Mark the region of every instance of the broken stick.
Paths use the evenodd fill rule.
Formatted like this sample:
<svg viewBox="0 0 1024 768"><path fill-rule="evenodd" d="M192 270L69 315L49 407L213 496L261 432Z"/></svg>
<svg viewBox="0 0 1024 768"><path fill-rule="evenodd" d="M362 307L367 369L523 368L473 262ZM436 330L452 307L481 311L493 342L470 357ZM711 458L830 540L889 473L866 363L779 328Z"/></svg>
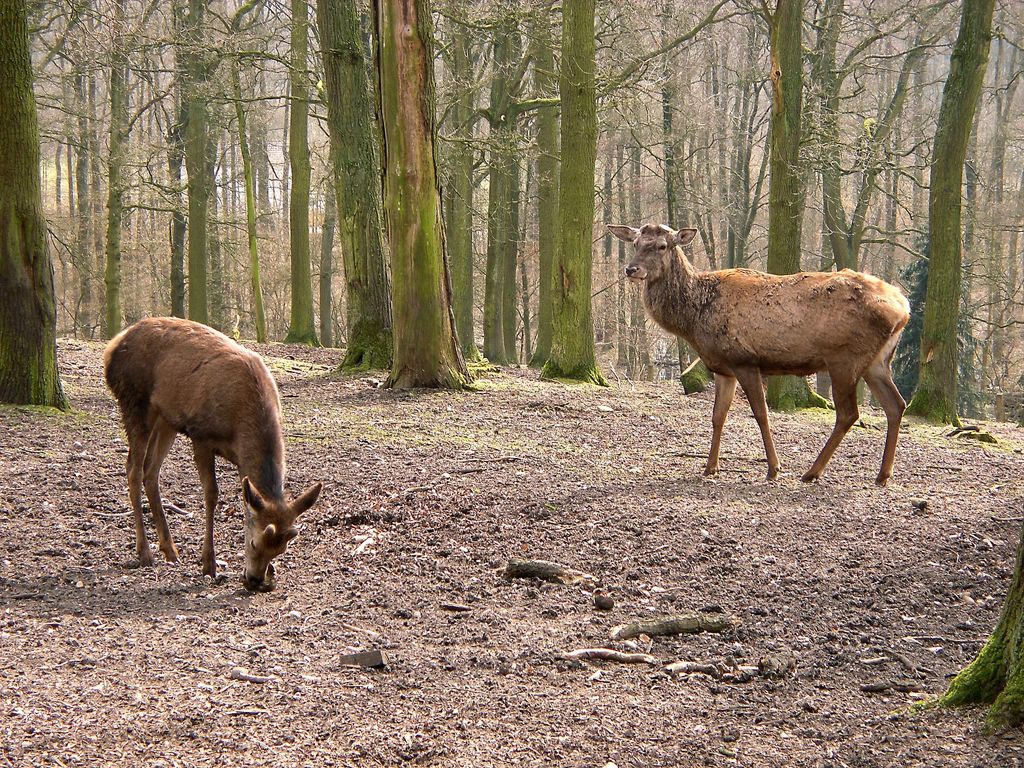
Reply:
<svg viewBox="0 0 1024 768"><path fill-rule="evenodd" d="M662 663L659 659L651 655L643 653L628 653L606 648L584 648L563 654L563 659L575 660L580 659L613 661L623 663L640 663L654 665L658 665Z"/></svg>
<svg viewBox="0 0 1024 768"><path fill-rule="evenodd" d="M702 663L686 661L679 661L666 665L665 670L668 674L675 676L681 674L702 674L710 676L716 679L720 679L722 675L721 671L716 665L709 663Z"/></svg>
<svg viewBox="0 0 1024 768"><path fill-rule="evenodd" d="M545 581L567 585L579 584L585 582L592 583L596 582L596 578L589 574L563 566L554 562L542 560L510 560L504 572L505 578L538 578Z"/></svg>
<svg viewBox="0 0 1024 768"><path fill-rule="evenodd" d="M741 625L740 620L734 616L712 616L704 614L687 614L665 618L622 625L613 628L611 636L614 641L646 635L650 637L683 634L695 634L705 632L723 632Z"/></svg>

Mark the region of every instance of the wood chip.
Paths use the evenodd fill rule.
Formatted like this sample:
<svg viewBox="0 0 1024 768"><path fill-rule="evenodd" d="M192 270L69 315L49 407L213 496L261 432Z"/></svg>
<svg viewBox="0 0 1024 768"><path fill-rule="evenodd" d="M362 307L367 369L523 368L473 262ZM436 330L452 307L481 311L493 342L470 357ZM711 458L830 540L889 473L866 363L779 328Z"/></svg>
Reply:
<svg viewBox="0 0 1024 768"><path fill-rule="evenodd" d="M721 671L716 665L709 663L702 663L687 661L677 661L666 666L665 671L672 676L683 674L702 674L707 675L716 679L720 679L722 675Z"/></svg>
<svg viewBox="0 0 1024 768"><path fill-rule="evenodd" d="M339 663L345 666L356 666L366 668L383 668L387 666L388 660L382 650L374 650L344 655L339 658Z"/></svg>

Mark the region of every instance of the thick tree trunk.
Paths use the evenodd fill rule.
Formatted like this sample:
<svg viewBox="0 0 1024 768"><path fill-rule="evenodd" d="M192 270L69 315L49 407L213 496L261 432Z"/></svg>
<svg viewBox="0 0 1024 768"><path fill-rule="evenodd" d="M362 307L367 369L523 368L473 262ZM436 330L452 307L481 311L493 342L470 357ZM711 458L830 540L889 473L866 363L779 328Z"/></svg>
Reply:
<svg viewBox="0 0 1024 768"><path fill-rule="evenodd" d="M39 131L33 89L26 5L22 2L0 2L0 72L4 72L4 85L0 90L0 203L0 319L0 402L49 406L67 410L69 406L62 389L57 367L56 320L52 263L48 251L46 222L43 215L40 169Z"/></svg>
<svg viewBox="0 0 1024 768"><path fill-rule="evenodd" d="M945 84L934 143L929 198L929 232L930 262L921 343L920 372L917 388L906 412L937 422L959 424L957 409L957 326L960 313L962 269L961 236L961 202L964 160L984 77L990 44L994 0L979 0L964 5L960 29L950 62L950 72Z"/></svg>
<svg viewBox="0 0 1024 768"><path fill-rule="evenodd" d="M768 271L774 274L790 274L800 271L801 238L804 196L799 149L800 142L802 95L801 43L802 23L802 0L778 0L771 22L770 77L773 95L771 119L768 252ZM782 376L769 379L767 400L770 407L779 411L815 406L827 406L827 402L811 390L806 378Z"/></svg>
<svg viewBox="0 0 1024 768"><path fill-rule="evenodd" d="M435 158L433 39L432 21L427 0L374 0L377 72L381 105L385 220L391 246L394 296L394 361L387 385L396 388L427 387L463 388L470 380L455 332Z"/></svg>
<svg viewBox="0 0 1024 768"><path fill-rule="evenodd" d="M291 39L290 108L288 152L292 183L289 201L289 217L291 262L291 303L290 324L285 342L318 345L314 324L309 227L309 210L311 165L308 140L308 77L307 70L308 36L308 5L306 0L291 0L292 16Z"/></svg>
<svg viewBox="0 0 1024 768"><path fill-rule="evenodd" d="M562 60L559 87L563 115L561 137L562 157L559 210L559 247L554 267L552 354L543 369L543 376L608 385L596 365L592 315L592 248L597 127L595 72L594 0L580 0L564 6Z"/></svg>
<svg viewBox="0 0 1024 768"><path fill-rule="evenodd" d="M390 365L392 357L391 289L387 269L380 194L380 162L373 120L374 111L357 6L345 0L321 0L317 12L323 54L328 108L328 125L331 141L338 210L339 236L345 276L348 341L342 367L355 370L382 369Z"/></svg>
<svg viewBox="0 0 1024 768"><path fill-rule="evenodd" d="M537 341L530 363L531 367L542 367L550 356L552 332L553 265L557 248L559 184L559 107L552 105L539 108L536 116L537 138L538 280ZM538 14L533 36L535 71L534 80L537 97L548 98L556 96L558 79L555 69L552 35L554 10L548 5L546 13Z"/></svg>

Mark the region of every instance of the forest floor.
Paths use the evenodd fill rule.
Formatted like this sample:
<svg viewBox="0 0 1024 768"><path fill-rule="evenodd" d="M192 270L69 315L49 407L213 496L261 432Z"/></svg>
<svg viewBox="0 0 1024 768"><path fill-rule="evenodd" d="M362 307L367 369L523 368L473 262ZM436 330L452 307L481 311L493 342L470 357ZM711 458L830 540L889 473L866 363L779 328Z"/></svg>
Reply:
<svg viewBox="0 0 1024 768"><path fill-rule="evenodd" d="M61 342L62 374L76 411L69 416L18 407L0 412L0 766L607 766L1023 766L1024 736L983 734L980 710L908 712L913 701L943 691L949 677L971 660L994 625L1008 587L1021 526L1024 429L987 424L1002 441L992 448L915 423L902 436L890 487L873 486L884 437L880 413L866 411L818 484L798 482L831 429L830 413L772 416L784 475L768 484L759 435L744 401L738 397L724 439L721 475L700 476L710 436L711 393L685 397L673 383L621 383L606 389L541 382L531 370L485 372L475 393L395 392L379 388L381 376L335 374L338 352L272 345L259 347L281 383L292 492L324 480L323 500L305 516L302 534L279 561L277 590L255 595L240 590L241 504L233 469L220 465L222 500L215 536L227 577L215 583L199 574L203 500L186 439L178 440L162 472L164 497L182 510L169 516L182 564L134 568L133 531L123 470L126 448L115 405L102 384L100 343ZM769 657L796 661L777 678L748 674L670 676L658 665L564 660L570 650L603 645L647 652L661 660L712 663L729 674ZM743 623L732 631L609 643L618 623L691 612L734 615ZM595 610L591 588L502 577L512 558L549 559L594 575L616 604L609 612ZM345 666L342 655L377 648L388 656L384 670ZM905 689L867 692L861 687L891 682Z"/></svg>

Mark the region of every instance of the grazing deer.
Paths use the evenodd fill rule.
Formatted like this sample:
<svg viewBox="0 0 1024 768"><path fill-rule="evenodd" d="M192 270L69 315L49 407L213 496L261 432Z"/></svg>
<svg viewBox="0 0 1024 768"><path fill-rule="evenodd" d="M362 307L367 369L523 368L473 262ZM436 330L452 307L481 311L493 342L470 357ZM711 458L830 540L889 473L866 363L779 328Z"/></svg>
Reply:
<svg viewBox="0 0 1024 768"><path fill-rule="evenodd" d="M252 591L268 591L273 588L274 567L271 563L298 534L293 521L316 502L322 487L318 482L289 503L284 496L285 461L278 390L272 376L259 356L205 325L177 318L166 317L142 319L119 334L107 345L104 355L105 378L119 405L129 445L126 472L136 531L136 549L140 565L151 566L154 560L145 534L141 496L144 485L156 528L160 549L168 562L177 562L178 554L167 525L159 491L159 470L178 433L189 436L205 497L206 527L202 553L203 573L216 576L212 523L218 496L214 457L221 456L239 468L246 514L244 584Z"/></svg>
<svg viewBox="0 0 1024 768"><path fill-rule="evenodd" d="M884 485L891 476L897 440L905 404L892 379L890 365L901 332L909 318L909 304L899 289L873 276L853 271L775 275L744 269L703 272L694 269L681 249L693 240L696 229L673 230L667 226L648 224L639 229L627 226L608 226L615 237L634 244L635 254L624 275L643 284L643 298L648 313L661 327L691 343L715 378L712 443L704 474L717 472L721 434L738 382L743 389L761 432L768 463L768 480L776 479L780 468L769 426L762 375L806 375L826 370L831 378L836 414L835 427L814 463L801 479L807 483L819 478L842 439L859 418L855 386L862 377L882 406L887 418L886 441L877 485Z"/></svg>

